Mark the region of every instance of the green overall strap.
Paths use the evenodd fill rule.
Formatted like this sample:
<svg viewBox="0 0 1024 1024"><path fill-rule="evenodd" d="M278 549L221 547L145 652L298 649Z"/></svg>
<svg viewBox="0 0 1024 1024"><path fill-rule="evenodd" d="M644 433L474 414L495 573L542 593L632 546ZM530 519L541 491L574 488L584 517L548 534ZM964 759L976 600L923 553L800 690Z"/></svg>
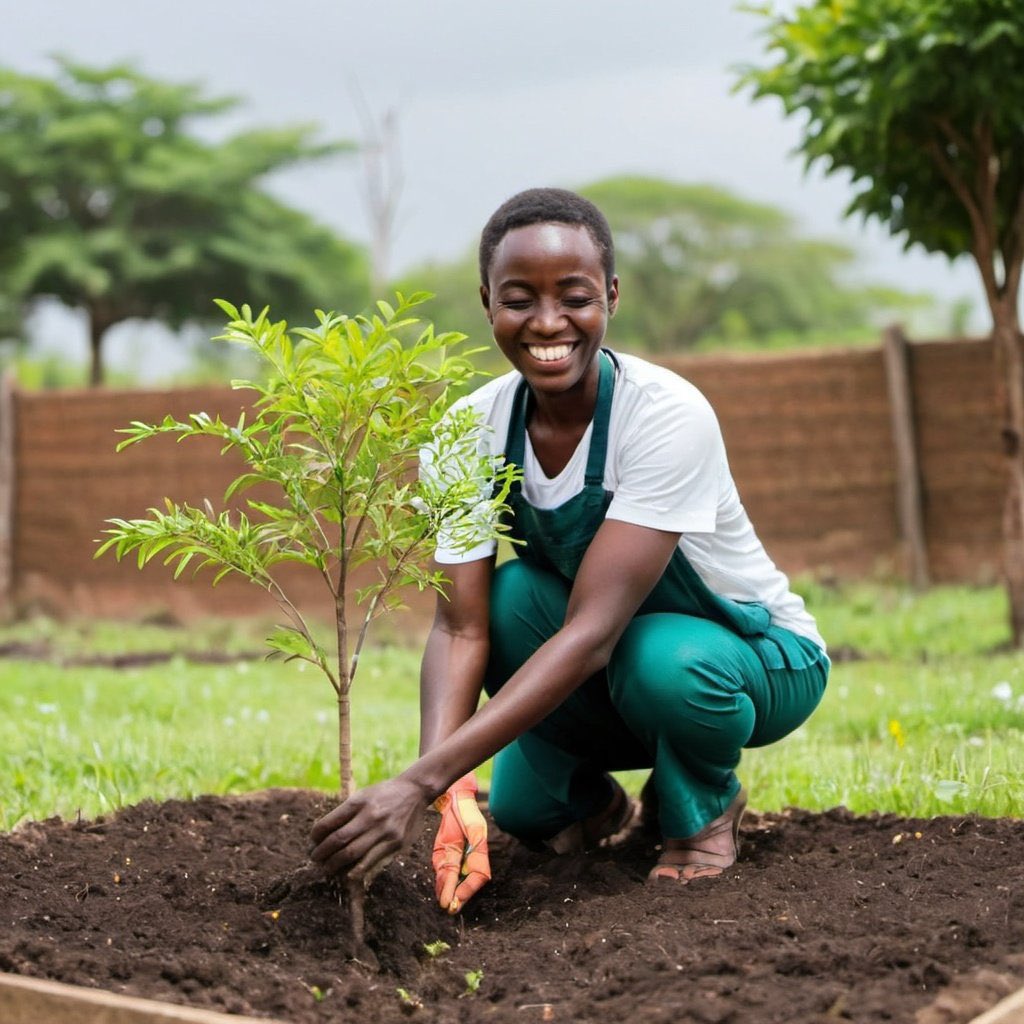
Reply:
<svg viewBox="0 0 1024 1024"><path fill-rule="evenodd" d="M585 486L603 485L614 380L614 370L610 356L602 350L599 354L599 370L598 391L592 425L592 430L585 476ZM519 382L513 400L505 446L505 462L523 468L525 456L526 421L531 395L525 378ZM521 480L516 480L512 485L510 493L518 494L521 490Z"/></svg>

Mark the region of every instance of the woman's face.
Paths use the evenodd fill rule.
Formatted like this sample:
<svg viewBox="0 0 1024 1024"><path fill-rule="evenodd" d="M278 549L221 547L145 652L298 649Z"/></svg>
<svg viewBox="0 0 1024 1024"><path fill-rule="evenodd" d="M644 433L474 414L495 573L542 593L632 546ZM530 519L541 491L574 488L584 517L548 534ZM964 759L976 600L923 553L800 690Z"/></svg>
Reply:
<svg viewBox="0 0 1024 1024"><path fill-rule="evenodd" d="M534 392L553 395L584 388L596 379L596 356L618 299L618 279L606 282L600 251L586 227L546 222L515 229L505 235L494 251L486 285L480 291L497 345L515 369L521 372Z"/></svg>

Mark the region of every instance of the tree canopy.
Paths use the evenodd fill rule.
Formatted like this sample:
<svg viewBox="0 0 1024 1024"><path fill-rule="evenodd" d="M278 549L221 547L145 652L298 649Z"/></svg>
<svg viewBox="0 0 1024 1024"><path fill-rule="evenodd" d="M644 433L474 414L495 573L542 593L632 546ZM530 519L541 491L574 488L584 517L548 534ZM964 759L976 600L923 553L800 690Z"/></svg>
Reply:
<svg viewBox="0 0 1024 1024"><path fill-rule="evenodd" d="M765 32L769 64L746 69L741 80L756 96L780 98L786 113L806 116L799 148L809 164L820 162L828 173L849 172L855 193L847 212L876 218L907 243L954 258L970 253L978 263L990 306L1006 301L1015 306L1024 246L1024 111L1018 99L1024 92L1024 27L1019 0L815 0L784 14L774 14L770 4L756 9L767 21Z"/></svg>
<svg viewBox="0 0 1024 1024"><path fill-rule="evenodd" d="M215 320L214 295L242 301L259 294L287 317L313 307L361 308L368 299L366 258L361 249L273 196L263 187L266 175L300 161L325 158L352 149L349 143L315 142L312 125L248 130L217 142L208 141L209 121L238 107L237 99L206 97L200 85L157 82L125 64L93 69L59 58L53 80L0 68L0 278L7 302L24 307L43 296L86 310L89 317L93 384L102 380L101 340L109 326L133 317L158 318L176 327L189 320Z"/></svg>

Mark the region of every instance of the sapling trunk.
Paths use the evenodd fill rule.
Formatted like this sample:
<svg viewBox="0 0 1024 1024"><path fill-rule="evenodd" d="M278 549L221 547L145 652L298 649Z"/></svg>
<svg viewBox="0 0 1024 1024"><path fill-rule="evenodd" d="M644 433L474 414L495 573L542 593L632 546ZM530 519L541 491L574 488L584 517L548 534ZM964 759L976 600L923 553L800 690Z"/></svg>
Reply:
<svg viewBox="0 0 1024 1024"><path fill-rule="evenodd" d="M342 801L347 799L354 793L354 784L352 770L351 719L351 707L350 694L345 682L343 691L337 697L338 711L338 745L340 770L339 779L339 791Z"/></svg>
<svg viewBox="0 0 1024 1024"><path fill-rule="evenodd" d="M348 647L348 635L344 587L344 580L340 580L336 603L336 617L338 680L337 702L338 724L339 792L341 801L348 799L354 792L352 763L351 722L351 690L352 676ZM364 958L367 951L365 939L365 887L361 881L347 878L345 886L348 899L350 932L355 952Z"/></svg>
<svg viewBox="0 0 1024 1024"><path fill-rule="evenodd" d="M339 584L339 593L336 599L336 619L338 674L338 690L337 695L338 717L339 793L342 801L348 799L354 792L352 767L351 714L350 694L352 678L348 647L348 636L344 587L344 579Z"/></svg>

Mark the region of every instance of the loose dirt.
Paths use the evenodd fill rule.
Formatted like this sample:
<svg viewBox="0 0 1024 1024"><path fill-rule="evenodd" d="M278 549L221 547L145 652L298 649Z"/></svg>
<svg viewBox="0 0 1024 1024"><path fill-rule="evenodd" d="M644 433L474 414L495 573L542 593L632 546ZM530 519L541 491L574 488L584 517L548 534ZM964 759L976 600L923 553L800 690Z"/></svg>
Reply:
<svg viewBox="0 0 1024 1024"><path fill-rule="evenodd" d="M454 920L435 909L429 867L429 832L375 880L367 901L367 937L380 969L352 960L345 899L306 865L308 826L331 805L322 794L277 789L251 796L144 803L95 822L48 821L27 824L0 838L0 970L300 1024L343 1021L518 1022L539 1021L744 1024L844 1021L965 1022L1024 981L1024 821L950 817L925 820L796 811L745 819L740 861L721 878L684 886L643 882L656 851L638 832L615 847L564 858L537 853L492 830L493 882ZM448 943L430 956L425 944Z"/></svg>

